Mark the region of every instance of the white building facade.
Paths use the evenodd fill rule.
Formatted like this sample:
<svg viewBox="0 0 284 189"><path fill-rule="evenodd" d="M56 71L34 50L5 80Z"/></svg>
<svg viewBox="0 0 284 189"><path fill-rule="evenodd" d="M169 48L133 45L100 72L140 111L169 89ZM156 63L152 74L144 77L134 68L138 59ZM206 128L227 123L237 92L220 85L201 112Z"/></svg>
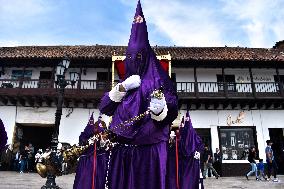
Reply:
<svg viewBox="0 0 284 189"><path fill-rule="evenodd" d="M249 147L254 146L258 149L259 158L265 159L266 140L270 139L275 141L280 163L284 153L283 143L284 135L284 98L283 94L284 74L284 58L282 49L215 48L176 48L157 49L157 54L164 54L167 50L172 56L171 76L176 87L179 98L180 114L175 123L176 127L184 114L189 110L193 126L201 136L205 143L215 152L215 148L220 148L223 154L224 175L233 175L229 172L236 169L242 165L247 165L246 152ZM0 87L0 116L5 126L8 136L8 142L19 148L29 142L34 143L36 148L43 148L49 145L55 121L55 116L57 97L56 85L54 82L56 66L60 60L60 47L52 47L45 49L41 47L33 47L32 54L29 47L15 47L13 48L0 48L0 64L1 68ZM59 134L59 141L65 143L76 144L80 134L84 129L91 114L94 113L95 120L99 115L98 104L103 93L110 89L111 79L111 52L106 51L101 56L102 49L111 48L102 46L82 47L65 47L64 53L71 53L71 67L66 75L74 71L79 73L79 80L72 86L67 86L65 90L64 106L62 113ZM122 53L124 47L110 47ZM107 124L111 119L103 114L103 119ZM240 175L241 170L237 170L235 175ZM196 58L197 53L201 54Z"/></svg>

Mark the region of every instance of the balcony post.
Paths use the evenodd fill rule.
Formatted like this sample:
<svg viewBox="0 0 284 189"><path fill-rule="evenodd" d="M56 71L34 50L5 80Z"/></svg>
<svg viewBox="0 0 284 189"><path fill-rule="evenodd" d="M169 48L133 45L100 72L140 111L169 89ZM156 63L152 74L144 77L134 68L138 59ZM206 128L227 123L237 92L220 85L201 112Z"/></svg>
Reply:
<svg viewBox="0 0 284 189"><path fill-rule="evenodd" d="M283 87L283 83L281 81L279 73L279 69L277 68L276 67L276 71L278 83L279 91L281 96L284 97Z"/></svg>
<svg viewBox="0 0 284 189"><path fill-rule="evenodd" d="M194 67L194 89L195 97L198 98L199 98L198 87L197 78L196 67Z"/></svg>
<svg viewBox="0 0 284 189"><path fill-rule="evenodd" d="M27 66L24 66L22 72L22 76L20 78L19 84L19 88L22 88L24 80L25 73L26 67Z"/></svg>
<svg viewBox="0 0 284 189"><path fill-rule="evenodd" d="M80 71L78 80L77 89L77 90L81 90L81 80L82 70L82 66L80 63Z"/></svg>
<svg viewBox="0 0 284 189"><path fill-rule="evenodd" d="M255 84L253 80L253 76L251 67L250 66L249 71L250 77L252 89L253 97L256 98L256 91Z"/></svg>
<svg viewBox="0 0 284 189"><path fill-rule="evenodd" d="M222 74L223 80L224 94L227 99L228 97L228 89L226 80L225 76L224 67L222 67Z"/></svg>

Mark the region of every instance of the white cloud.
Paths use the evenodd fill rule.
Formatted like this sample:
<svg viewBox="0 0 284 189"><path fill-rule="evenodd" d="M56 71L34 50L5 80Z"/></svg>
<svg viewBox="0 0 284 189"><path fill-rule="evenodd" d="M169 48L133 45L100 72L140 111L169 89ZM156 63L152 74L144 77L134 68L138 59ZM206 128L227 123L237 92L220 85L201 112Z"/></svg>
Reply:
<svg viewBox="0 0 284 189"><path fill-rule="evenodd" d="M145 15L146 19L149 24L153 24L160 33L169 37L175 45L182 46L223 46L222 37L222 33L221 29L217 24L213 17L214 12L207 8L197 4L193 4L187 3L181 1L165 0L145 0L142 1L143 11ZM121 2L130 5L134 5L133 1L121 0Z"/></svg>
<svg viewBox="0 0 284 189"><path fill-rule="evenodd" d="M11 24L20 24L20 25L26 22L28 22L32 19L36 18L37 16L48 12L51 8L50 4L47 1L41 0L0 0L0 19L2 24L10 23Z"/></svg>
<svg viewBox="0 0 284 189"><path fill-rule="evenodd" d="M284 10L283 12L284 4L284 0L225 0L220 0L224 5L223 12L237 20L241 21L241 27L246 34L249 40L248 45L254 47L272 47L275 42L279 40L283 40L284 26Z"/></svg>
<svg viewBox="0 0 284 189"><path fill-rule="evenodd" d="M12 47L21 45L21 43L19 41L7 40L2 39L2 41L0 38L0 47Z"/></svg>

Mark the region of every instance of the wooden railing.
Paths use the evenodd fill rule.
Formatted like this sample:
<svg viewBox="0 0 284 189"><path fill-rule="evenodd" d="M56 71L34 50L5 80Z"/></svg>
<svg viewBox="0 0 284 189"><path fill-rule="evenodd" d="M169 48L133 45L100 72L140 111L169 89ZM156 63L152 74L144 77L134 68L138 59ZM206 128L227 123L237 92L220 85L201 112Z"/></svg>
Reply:
<svg viewBox="0 0 284 189"><path fill-rule="evenodd" d="M269 96L278 97L283 97L283 83L271 82L245 83L227 82L176 82L175 87L179 96L186 97L210 97L271 97ZM14 88L21 89L56 89L57 87L53 80L42 80L34 79L24 80L0 79L0 91L6 89L10 90ZM65 89L72 90L79 90L83 91L90 90L88 91L94 90L107 91L111 89L111 82L107 81L89 80L82 80L76 82L72 85L68 85Z"/></svg>
<svg viewBox="0 0 284 189"><path fill-rule="evenodd" d="M176 89L178 93L183 96L206 97L239 97L237 96L243 97L247 97L252 96L256 97L259 96L263 97L276 96L283 97L283 83L271 82L244 83L228 82L196 82L198 83L192 82L176 82Z"/></svg>

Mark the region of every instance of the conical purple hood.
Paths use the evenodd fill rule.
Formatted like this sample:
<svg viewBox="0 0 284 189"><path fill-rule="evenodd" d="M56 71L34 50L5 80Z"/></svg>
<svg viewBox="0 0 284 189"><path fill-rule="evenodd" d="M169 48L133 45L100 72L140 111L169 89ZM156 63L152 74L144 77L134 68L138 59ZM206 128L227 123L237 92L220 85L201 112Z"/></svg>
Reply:
<svg viewBox="0 0 284 189"><path fill-rule="evenodd" d="M136 11L132 25L131 33L129 41L127 50L128 52L132 52L135 51L135 52L150 48L150 44L149 44L147 28L146 21L144 17L140 1L138 1Z"/></svg>
<svg viewBox="0 0 284 189"><path fill-rule="evenodd" d="M131 139L140 135L144 137L147 129L153 129L152 121L144 121L150 117L147 117L139 121L135 122L135 124L124 127L115 127L118 125L148 110L150 102L150 96L154 90L161 89L167 98L172 98L175 104L176 93L172 82L169 77L167 72L163 69L160 63L150 45L148 39L147 27L139 0L138 3L131 31L128 47L126 51L126 59L124 60L125 66L125 80L132 75L139 75L141 79L141 83L140 87L129 91L116 110L109 128L115 133L126 138L130 138ZM136 140L137 143L142 143L146 141L141 136L141 141ZM173 111L172 118L176 116L177 111ZM165 126L165 133L169 131ZM164 136L168 136L166 133Z"/></svg>
<svg viewBox="0 0 284 189"><path fill-rule="evenodd" d="M181 149L182 153L186 156L190 156L194 154L195 152L196 151L201 152L199 151L203 151L203 144L201 139L196 132L192 125L192 123L190 117L189 112L187 112L186 115L184 127L182 130L181 137Z"/></svg>
<svg viewBox="0 0 284 189"><path fill-rule="evenodd" d="M156 58L155 54L151 48L148 38L148 35L146 22L142 9L140 1L138 1L138 2L132 25L131 32L127 49L126 54L126 58L125 62L126 66L126 78L132 75L138 75L142 76L145 75L146 69L149 68L149 60L151 56L155 58Z"/></svg>

